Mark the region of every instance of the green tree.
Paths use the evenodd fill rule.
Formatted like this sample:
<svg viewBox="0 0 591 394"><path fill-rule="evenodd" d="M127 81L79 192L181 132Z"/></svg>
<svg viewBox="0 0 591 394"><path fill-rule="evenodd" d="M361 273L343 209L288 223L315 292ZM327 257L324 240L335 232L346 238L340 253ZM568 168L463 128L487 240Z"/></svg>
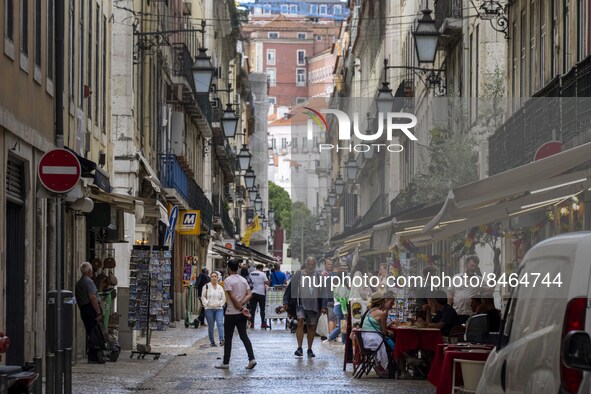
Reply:
<svg viewBox="0 0 591 394"><path fill-rule="evenodd" d="M290 217L291 213L292 203L288 192L284 189L273 182L269 181L268 185L269 203L269 208L275 211L275 222L278 228L286 228L285 223Z"/></svg>
<svg viewBox="0 0 591 394"><path fill-rule="evenodd" d="M287 231L287 237L290 241L292 258L298 259L301 263L306 256L318 256L324 252L324 245L328 236L328 228L326 224L316 231L316 225L318 218L311 213L303 202L297 202L292 205L290 220L284 224ZM303 247L303 257L302 254L302 245Z"/></svg>

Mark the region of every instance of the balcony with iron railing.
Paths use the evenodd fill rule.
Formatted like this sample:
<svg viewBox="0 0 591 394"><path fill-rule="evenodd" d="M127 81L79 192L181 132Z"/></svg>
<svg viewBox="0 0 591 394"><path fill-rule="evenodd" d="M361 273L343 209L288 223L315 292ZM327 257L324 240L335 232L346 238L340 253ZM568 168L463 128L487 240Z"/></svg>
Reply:
<svg viewBox="0 0 591 394"><path fill-rule="evenodd" d="M434 9L434 16L437 26L441 30L442 34L440 41L440 47L445 48L453 45L461 39L463 26L463 13L462 0L435 0Z"/></svg>
<svg viewBox="0 0 591 394"><path fill-rule="evenodd" d="M213 207L201 188L194 179L187 175L181 164L175 155L171 154L162 154L160 157L160 176L164 188L173 189L187 202L191 209L200 210L202 223L212 228Z"/></svg>
<svg viewBox="0 0 591 394"><path fill-rule="evenodd" d="M228 236L232 237L235 233L234 224L231 219L222 196L218 194L215 194L212 196L213 200L214 218L219 218L221 222L222 227Z"/></svg>
<svg viewBox="0 0 591 394"><path fill-rule="evenodd" d="M546 142L557 140L563 143L563 150L585 142L591 141L591 100L591 56L578 64L566 74L555 78L540 90L510 117L489 139L489 176L529 163L533 160L537 150Z"/></svg>

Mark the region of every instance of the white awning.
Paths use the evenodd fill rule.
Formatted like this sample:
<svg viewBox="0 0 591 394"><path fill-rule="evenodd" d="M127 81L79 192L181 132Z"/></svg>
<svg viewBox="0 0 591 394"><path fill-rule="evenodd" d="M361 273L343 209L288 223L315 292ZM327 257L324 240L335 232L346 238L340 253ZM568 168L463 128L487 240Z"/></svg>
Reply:
<svg viewBox="0 0 591 394"><path fill-rule="evenodd" d="M484 224L515 214L526 207L549 200L578 193L588 187L591 179L591 169L575 170L585 164L591 164L591 142L556 155L503 172L482 180L458 187L450 191L441 211L427 223L422 230L423 234L449 224L462 223L454 227L470 228L475 225Z"/></svg>
<svg viewBox="0 0 591 394"><path fill-rule="evenodd" d="M168 224L168 212L162 203L158 200L139 197L122 194L112 193L106 192L94 185L90 186L90 195L89 197L96 201L106 203L129 213L135 214L136 210L136 202L141 202L144 208L144 217L150 217L157 218L167 224Z"/></svg>

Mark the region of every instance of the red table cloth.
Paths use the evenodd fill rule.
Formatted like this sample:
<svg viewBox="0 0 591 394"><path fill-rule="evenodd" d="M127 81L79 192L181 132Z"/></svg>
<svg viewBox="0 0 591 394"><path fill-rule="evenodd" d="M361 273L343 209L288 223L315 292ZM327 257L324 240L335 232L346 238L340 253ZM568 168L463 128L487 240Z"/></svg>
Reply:
<svg viewBox="0 0 591 394"><path fill-rule="evenodd" d="M443 339L439 329L423 328L407 328L399 327L391 329L395 336L395 347L393 353L394 358L397 359L405 352L418 349L435 352L438 345L443 343Z"/></svg>
<svg viewBox="0 0 591 394"><path fill-rule="evenodd" d="M487 351L470 352L471 349L458 350L456 346L452 349L447 349L442 352L443 357L441 362L441 355L438 360L434 360L429 373L428 380L437 387L436 394L452 394L452 378L454 359L461 359L479 361L486 361L490 352L490 349L484 349ZM456 381L458 384L462 382L461 377L461 369L456 366ZM437 357L439 352L436 352L436 359Z"/></svg>
<svg viewBox="0 0 591 394"><path fill-rule="evenodd" d="M440 375L443 363L444 351L459 350L482 349L486 349L490 350L493 349L493 345L479 345L449 344L445 343L443 344L439 344L435 352L434 358L431 365L428 376L428 381L437 387L440 379Z"/></svg>

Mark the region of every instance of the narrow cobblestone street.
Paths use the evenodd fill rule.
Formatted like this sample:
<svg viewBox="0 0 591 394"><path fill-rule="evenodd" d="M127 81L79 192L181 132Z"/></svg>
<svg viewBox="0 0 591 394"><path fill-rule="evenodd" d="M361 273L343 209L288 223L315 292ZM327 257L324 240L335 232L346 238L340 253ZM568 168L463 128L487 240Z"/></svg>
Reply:
<svg viewBox="0 0 591 394"><path fill-rule="evenodd" d="M236 333L233 344L233 352L229 370L218 370L213 367L220 362L222 347L210 348L206 328L186 329L180 323L176 328L154 333L152 350L163 353L157 361L148 356L144 359L130 358L130 351L123 352L117 362L102 365L88 364L83 360L73 368L73 393L80 393L177 392L181 393L202 392L220 393L289 392L372 393L394 392L399 393L433 393L434 389L428 382L424 381L378 379L375 375L359 380L352 379L350 371L345 374L342 370L343 346L321 344L319 338L314 341L315 359L298 359L292 354L296 347L296 337L282 328L264 331L258 328L249 331L258 364L253 371L246 370L247 356Z"/></svg>

